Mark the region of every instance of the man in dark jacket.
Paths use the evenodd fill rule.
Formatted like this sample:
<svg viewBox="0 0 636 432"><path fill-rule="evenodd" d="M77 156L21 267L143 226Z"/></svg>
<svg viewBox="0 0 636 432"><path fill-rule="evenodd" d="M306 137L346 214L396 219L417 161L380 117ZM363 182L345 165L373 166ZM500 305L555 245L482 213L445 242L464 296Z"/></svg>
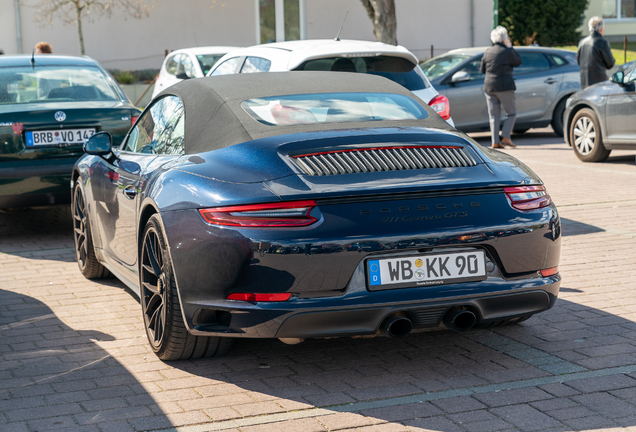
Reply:
<svg viewBox="0 0 636 432"><path fill-rule="evenodd" d="M609 43L603 38L604 28L604 22L601 17L595 16L590 19L588 25L590 31L590 35L584 38L579 42L578 49L577 60L580 66L581 80L581 87L583 89L596 83L607 80L606 70L610 69L614 66L615 62Z"/></svg>
<svg viewBox="0 0 636 432"><path fill-rule="evenodd" d="M485 75L484 90L486 96L492 137L492 148L504 148L504 145L515 147L510 138L516 118L516 101L514 92L516 88L513 76L513 67L521 65L522 61L510 42L506 28L498 25L491 33L491 39L494 45L486 50L482 58L480 68ZM502 105L507 114L501 133L502 137L500 141L499 135L501 112Z"/></svg>

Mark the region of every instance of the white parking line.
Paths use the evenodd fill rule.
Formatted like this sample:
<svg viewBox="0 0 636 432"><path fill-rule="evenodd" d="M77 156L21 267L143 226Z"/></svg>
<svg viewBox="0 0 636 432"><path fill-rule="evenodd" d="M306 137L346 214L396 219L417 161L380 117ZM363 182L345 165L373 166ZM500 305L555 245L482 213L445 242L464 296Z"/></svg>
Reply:
<svg viewBox="0 0 636 432"><path fill-rule="evenodd" d="M636 365L565 374L482 386L476 386L436 392L418 394L410 396L384 399L368 402L352 403L325 408L315 408L285 413L267 415L188 426L159 430L154 432L197 432L218 431L249 426L266 424L299 419L316 417L340 413L358 412L365 410L411 404L444 399L503 391L559 383L605 376L627 374L636 372Z"/></svg>

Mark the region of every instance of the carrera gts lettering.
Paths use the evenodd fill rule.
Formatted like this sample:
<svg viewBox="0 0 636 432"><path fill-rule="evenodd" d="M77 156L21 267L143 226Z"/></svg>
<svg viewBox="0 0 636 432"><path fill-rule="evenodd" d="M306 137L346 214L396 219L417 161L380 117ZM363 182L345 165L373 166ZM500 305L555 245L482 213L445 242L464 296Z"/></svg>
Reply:
<svg viewBox="0 0 636 432"><path fill-rule="evenodd" d="M381 223L403 222L424 221L433 220L437 220L455 218L461 218L469 216L467 211L463 211L461 212L450 212L443 215L410 216L397 217L383 218Z"/></svg>
<svg viewBox="0 0 636 432"><path fill-rule="evenodd" d="M413 208L413 211L427 211L431 209L445 210L448 209L460 209L468 207L473 208L481 207L479 202L471 202L466 205L465 203L441 204L436 204L431 206L425 205L419 205L415 208ZM411 212L413 207L406 206L401 206L393 211L402 212ZM373 211L369 209L363 209L365 210L360 210L360 214L363 215L373 214ZM385 208L380 208L379 213L383 213L383 214L392 212L391 208Z"/></svg>

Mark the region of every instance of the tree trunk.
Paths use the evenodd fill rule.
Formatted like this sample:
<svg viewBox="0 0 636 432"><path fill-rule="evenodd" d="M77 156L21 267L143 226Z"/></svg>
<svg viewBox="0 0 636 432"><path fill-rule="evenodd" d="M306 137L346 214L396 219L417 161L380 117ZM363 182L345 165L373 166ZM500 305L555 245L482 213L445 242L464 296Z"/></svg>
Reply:
<svg viewBox="0 0 636 432"><path fill-rule="evenodd" d="M395 2L394 0L360 0L366 10L369 17L373 24L374 35L377 41L383 42L388 44L397 45L396 27Z"/></svg>
<svg viewBox="0 0 636 432"><path fill-rule="evenodd" d="M79 0L75 0L74 5L76 9L76 21L80 50L80 55L85 55L85 50L83 36L81 18L82 8L79 4Z"/></svg>

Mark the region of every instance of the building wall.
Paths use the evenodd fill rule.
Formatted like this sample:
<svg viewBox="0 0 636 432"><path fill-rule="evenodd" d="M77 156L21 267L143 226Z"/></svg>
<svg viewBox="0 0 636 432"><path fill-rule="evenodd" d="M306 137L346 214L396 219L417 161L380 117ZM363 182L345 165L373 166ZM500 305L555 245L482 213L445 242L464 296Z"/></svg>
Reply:
<svg viewBox="0 0 636 432"><path fill-rule="evenodd" d="M470 42L474 41L474 46L489 46L492 26L492 0L473 0L473 38L471 38L471 22L470 11L471 0L396 0L397 35L398 43L404 46L421 59L430 58L432 44L436 56L452 49L472 46ZM337 34L347 9L348 13L340 38L353 39L374 40L372 24L359 0L306 0L307 14L307 38L334 38Z"/></svg>
<svg viewBox="0 0 636 432"><path fill-rule="evenodd" d="M244 46L253 45L256 39L254 0L157 0L155 8L148 18L134 19L117 9L110 18L104 16L82 20L86 54L94 58L109 69L136 70L148 68L159 68L164 58L164 51L194 46L219 45L231 45ZM75 25L64 25L59 19L44 27L35 23L36 9L22 5L20 9L22 26L23 52L30 54L35 44L44 40L52 44L54 53L59 54L79 55L79 44ZM0 47L8 54L17 54L14 7L14 0L0 0Z"/></svg>
<svg viewBox="0 0 636 432"><path fill-rule="evenodd" d="M636 41L636 19L621 20L611 19L605 19L605 27L604 36L611 41L622 41L624 36L628 36L631 41ZM584 13L585 17L582 25L579 29L582 35L586 35L589 33L588 26L589 19L594 16L603 16L603 0L589 0L588 7Z"/></svg>
<svg viewBox="0 0 636 432"><path fill-rule="evenodd" d="M250 46L256 42L256 0L156 0L156 6L148 18L134 19L117 9L110 17L100 15L82 20L86 53L110 69L135 70L159 67L164 57L164 51L194 46L221 45ZM474 41L475 46L490 45L489 36L491 28L492 0L396 0L398 42L412 51L420 58L429 58L432 44L436 56L451 49L469 46ZM306 0L306 38L335 38L345 13L349 11L340 38L374 40L372 24L359 0ZM22 3L21 10L22 52L30 54L36 43L43 40L51 43L55 54L79 55L79 44L75 25L64 25L61 20L42 26L35 22L36 10ZM0 0L0 47L8 54L17 54L14 0ZM471 38L471 1L473 6L473 34Z"/></svg>

